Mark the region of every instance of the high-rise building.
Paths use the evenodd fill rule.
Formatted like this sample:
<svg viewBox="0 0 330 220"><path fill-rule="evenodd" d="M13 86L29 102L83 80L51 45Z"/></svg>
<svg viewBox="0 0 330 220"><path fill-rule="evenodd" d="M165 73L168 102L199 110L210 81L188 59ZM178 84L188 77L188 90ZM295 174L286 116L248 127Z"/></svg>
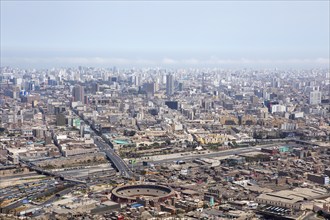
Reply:
<svg viewBox="0 0 330 220"><path fill-rule="evenodd" d="M178 85L178 91L183 91L184 87L183 89L183 83L181 81Z"/></svg>
<svg viewBox="0 0 330 220"><path fill-rule="evenodd" d="M204 93L206 92L205 77L205 73L203 73L202 76L202 90L201 88L203 94Z"/></svg>
<svg viewBox="0 0 330 220"><path fill-rule="evenodd" d="M99 84L95 82L92 84L92 93L95 94L98 92L99 92Z"/></svg>
<svg viewBox="0 0 330 220"><path fill-rule="evenodd" d="M174 79L172 74L168 74L166 77L166 95L170 96L173 95L174 91Z"/></svg>
<svg viewBox="0 0 330 220"><path fill-rule="evenodd" d="M20 78L14 77L13 80L13 84L18 86L21 87L22 82L22 78Z"/></svg>
<svg viewBox="0 0 330 220"><path fill-rule="evenodd" d="M169 108L174 110L178 110L179 104L178 106L178 101L165 101L165 105L169 107Z"/></svg>
<svg viewBox="0 0 330 220"><path fill-rule="evenodd" d="M141 82L142 80L140 75L136 75L135 77L134 75L134 85L136 86L140 86L141 84Z"/></svg>
<svg viewBox="0 0 330 220"><path fill-rule="evenodd" d="M309 104L313 105L317 105L321 103L321 97L322 93L319 91L311 91L310 93L309 100Z"/></svg>
<svg viewBox="0 0 330 220"><path fill-rule="evenodd" d="M144 83L142 87L142 90L149 94L154 95L154 94L156 90L156 83L154 82L146 82L148 83Z"/></svg>
<svg viewBox="0 0 330 220"><path fill-rule="evenodd" d="M79 85L75 85L77 86L74 86L73 90L73 94L72 94L74 98L74 101L77 101L84 102L84 87Z"/></svg>
<svg viewBox="0 0 330 220"><path fill-rule="evenodd" d="M83 137L84 137L84 129L85 125L84 122L81 122L80 125L80 136Z"/></svg>
<svg viewBox="0 0 330 220"><path fill-rule="evenodd" d="M276 77L277 78L273 78L272 81L272 87L276 88L280 88L281 86L281 80L280 79Z"/></svg>
<svg viewBox="0 0 330 220"><path fill-rule="evenodd" d="M62 114L57 114L56 117L56 125L59 126L65 126L66 124L66 120L65 115L61 113Z"/></svg>
<svg viewBox="0 0 330 220"><path fill-rule="evenodd" d="M282 112L286 112L286 106L277 104L276 105L272 105L271 108L271 113Z"/></svg>

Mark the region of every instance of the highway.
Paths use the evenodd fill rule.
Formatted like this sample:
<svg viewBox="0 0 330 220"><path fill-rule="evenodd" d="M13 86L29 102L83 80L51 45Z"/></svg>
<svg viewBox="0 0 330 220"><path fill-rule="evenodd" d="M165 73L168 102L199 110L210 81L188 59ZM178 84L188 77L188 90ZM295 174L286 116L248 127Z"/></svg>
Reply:
<svg viewBox="0 0 330 220"><path fill-rule="evenodd" d="M53 184L57 181L49 179L44 179L46 180L41 180L37 182L27 183L16 185L11 186L0 189L0 200L9 199L13 199L11 198L17 199L33 194L39 193L46 190L46 189L51 188Z"/></svg>
<svg viewBox="0 0 330 220"><path fill-rule="evenodd" d="M50 187L49 186L48 191L37 193L30 196L25 197L14 202L15 203L10 204L5 207L1 207L1 212L4 213L8 212L11 210L21 206L24 204L24 201L28 201L45 196L47 193L52 192L56 192L56 188L52 187ZM56 194L60 194L60 196L64 195L68 193L72 190L72 186L74 185L69 185L69 184L65 187L69 187L63 190ZM55 196L50 199L51 200L46 201L46 204L49 204L59 198Z"/></svg>
<svg viewBox="0 0 330 220"><path fill-rule="evenodd" d="M189 161L200 158L210 158L217 157L228 156L238 154L247 153L252 152L259 151L260 148L271 148L275 146L278 146L278 144L270 144L266 146L252 146L245 148L238 148L226 150L218 152L209 153L203 154L195 154L177 157L173 157L169 159L164 159L149 161L148 162L155 164L167 163L171 163L176 160Z"/></svg>
<svg viewBox="0 0 330 220"><path fill-rule="evenodd" d="M97 138L94 138L94 140L95 144L99 147L100 151L104 152L107 156L108 158L113 164L120 173L123 176L127 177L131 177L133 174L132 172L127 165L120 157L119 155L115 153L113 149L107 144L102 141L97 140Z"/></svg>
<svg viewBox="0 0 330 220"><path fill-rule="evenodd" d="M164 163L173 162L173 160L180 160L187 161L195 159L202 157L207 158L226 156L243 153L246 153L255 151L261 147L269 147L279 145L273 142L287 142L292 141L301 143L304 142L303 144L313 144L306 141L301 141L296 138L285 138L281 139L261 140L267 142L269 142L268 146L251 146L247 148L238 148L217 152L205 154L200 154L188 155L175 158L155 160L150 162L157 164ZM90 126L95 143L99 148L103 152L107 155L108 158L113 164L120 173L121 175L129 178L133 175L132 171L125 162L119 155L115 153L111 146L103 141L101 136L98 135L94 129ZM87 125L91 125L81 117L72 109L74 113L84 121Z"/></svg>
<svg viewBox="0 0 330 220"><path fill-rule="evenodd" d="M133 175L133 173L123 159L117 154L115 152L109 144L105 143L100 135L98 135L89 122L84 120L75 110L71 108L72 112L82 120L84 121L86 125L89 125L92 135L94 139L94 143L97 145L100 150L101 151L105 153L110 161L112 162L115 167L120 173L122 176L129 178Z"/></svg>
<svg viewBox="0 0 330 220"><path fill-rule="evenodd" d="M41 205L41 206L45 206L46 205L51 204L57 200L61 198L60 197L65 195L71 192L72 190L72 188L67 188L59 192L54 195L51 196L48 200L43 202Z"/></svg>
<svg viewBox="0 0 330 220"><path fill-rule="evenodd" d="M42 169L42 168L36 166L32 163L31 162L27 162L23 160L20 159L20 163L23 164L27 165L30 169L36 171L38 173L49 176L57 177L63 180L64 180L79 184L84 184L87 182L79 180L71 178L66 177L64 176L51 171Z"/></svg>

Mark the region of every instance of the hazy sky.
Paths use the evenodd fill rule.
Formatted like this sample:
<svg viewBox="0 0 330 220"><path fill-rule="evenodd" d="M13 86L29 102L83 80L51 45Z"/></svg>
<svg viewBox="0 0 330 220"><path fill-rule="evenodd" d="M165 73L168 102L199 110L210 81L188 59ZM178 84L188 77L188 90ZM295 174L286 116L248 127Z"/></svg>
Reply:
<svg viewBox="0 0 330 220"><path fill-rule="evenodd" d="M75 66L79 65L96 66L206 66L270 66L289 66L295 67L304 66L327 67L329 63L329 6L329 1L290 1L236 1L232 2L220 1L160 1L156 2L142 1L129 1L125 2L107 1L68 1L1 1L1 66L7 65L25 67Z"/></svg>

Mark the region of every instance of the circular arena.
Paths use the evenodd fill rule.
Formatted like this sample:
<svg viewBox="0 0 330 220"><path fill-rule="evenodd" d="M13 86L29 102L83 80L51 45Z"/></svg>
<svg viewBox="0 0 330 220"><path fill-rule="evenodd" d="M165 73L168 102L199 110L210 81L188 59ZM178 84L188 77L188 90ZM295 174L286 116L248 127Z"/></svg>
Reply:
<svg viewBox="0 0 330 220"><path fill-rule="evenodd" d="M137 198L146 198L155 201L160 201L158 202L164 201L171 197L175 196L175 194L174 190L169 187L164 186L160 185L145 184L142 184L138 185L126 185L117 187L112 190L112 194L111 197L114 201L122 203L129 202L135 202Z"/></svg>

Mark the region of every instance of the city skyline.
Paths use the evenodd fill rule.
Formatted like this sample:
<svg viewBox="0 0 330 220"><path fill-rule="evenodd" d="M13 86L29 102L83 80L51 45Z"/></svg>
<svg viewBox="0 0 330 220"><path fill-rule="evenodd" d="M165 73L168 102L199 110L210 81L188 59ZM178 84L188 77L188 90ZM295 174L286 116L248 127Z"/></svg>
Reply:
<svg viewBox="0 0 330 220"><path fill-rule="evenodd" d="M268 67L291 68L309 68L318 67L325 68L329 66L329 1L260 2L256 1L242 2L229 2L225 1L217 2L140 2L41 2L1 1L1 66L12 66L32 68L42 68L76 66L80 65L102 67L116 66L121 67L203 67L236 68L247 67L264 68Z"/></svg>
<svg viewBox="0 0 330 220"><path fill-rule="evenodd" d="M330 81L329 14L330 0L319 1L285 0L253 1L244 0L176 1L120 1L116 0L74 1L1 0L0 60L0 219L114 220L187 219L247 219L251 220L286 219L330 219Z"/></svg>

